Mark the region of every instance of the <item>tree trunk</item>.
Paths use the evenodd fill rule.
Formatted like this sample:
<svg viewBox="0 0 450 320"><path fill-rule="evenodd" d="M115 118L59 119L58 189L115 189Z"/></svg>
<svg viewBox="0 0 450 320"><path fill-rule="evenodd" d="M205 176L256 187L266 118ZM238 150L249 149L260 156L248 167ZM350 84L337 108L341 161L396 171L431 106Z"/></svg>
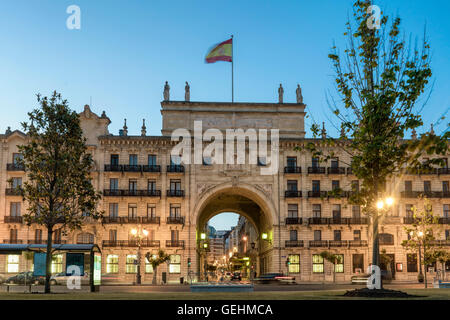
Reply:
<svg viewBox="0 0 450 320"><path fill-rule="evenodd" d="M152 284L155 285L157 284L157 266L156 266L154 267L153 268L153 277Z"/></svg>
<svg viewBox="0 0 450 320"><path fill-rule="evenodd" d="M373 215L373 232L372 230L373 236L373 244L372 261L372 265L378 266L379 264L379 247L378 226L379 218L378 214L378 210L376 210ZM383 288L383 284L380 278L380 283L381 289Z"/></svg>
<svg viewBox="0 0 450 320"><path fill-rule="evenodd" d="M52 228L48 228L47 244L46 255L46 263L45 284L45 288L44 292L46 293L50 293L51 292L50 287L51 267L52 259L52 238L53 232Z"/></svg>

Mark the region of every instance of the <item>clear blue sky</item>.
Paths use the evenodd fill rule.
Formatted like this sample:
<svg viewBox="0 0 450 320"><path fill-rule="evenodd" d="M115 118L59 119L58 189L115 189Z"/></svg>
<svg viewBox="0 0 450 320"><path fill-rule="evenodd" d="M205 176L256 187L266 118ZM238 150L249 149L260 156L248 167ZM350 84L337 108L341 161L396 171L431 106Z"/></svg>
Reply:
<svg viewBox="0 0 450 320"><path fill-rule="evenodd" d="M294 102L296 83L301 84L307 109L318 123L333 118L326 104L325 93L333 84L331 65L327 57L333 39L342 47L346 18L351 12L352 0L294 0L290 1L242 0L219 1L187 0L133 0L123 1L101 0L43 0L39 1L3 0L0 4L0 106L2 113L0 120L0 132L4 132L7 127L20 128L19 123L26 119L26 113L35 106L35 94L39 92L47 96L55 89L63 94L73 108L79 111L92 99L92 110L100 114L104 109L112 121L110 131L116 135L126 117L130 134L140 134L141 118L146 118L149 135L160 135L161 123L160 106L164 81L169 81L172 99L184 100L184 82L190 81L192 101L231 101L230 63L204 64L204 57L210 47L234 34L235 84L235 101L277 101L277 87L283 82L286 102ZM399 13L403 20L402 28L420 37L426 22L433 53L434 90L424 114L426 130L449 108L450 41L450 2L444 0L422 1L396 0L373 1L388 13ZM66 25L66 8L74 3L81 8L81 30L67 30ZM445 131L447 120L435 128L437 132ZM337 134L336 130L327 125L329 132ZM309 118L306 123L307 128L312 124Z"/></svg>

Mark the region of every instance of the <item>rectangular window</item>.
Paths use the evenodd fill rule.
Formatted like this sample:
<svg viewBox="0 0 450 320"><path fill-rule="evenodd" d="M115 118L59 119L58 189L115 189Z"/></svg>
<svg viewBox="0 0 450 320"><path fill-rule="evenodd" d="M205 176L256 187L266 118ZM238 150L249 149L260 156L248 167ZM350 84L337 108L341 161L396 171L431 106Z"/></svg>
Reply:
<svg viewBox="0 0 450 320"><path fill-rule="evenodd" d="M315 157L313 157L312 160L312 167L317 168L319 165L319 158Z"/></svg>
<svg viewBox="0 0 450 320"><path fill-rule="evenodd" d="M332 180L332 190L338 190L340 188L340 184L339 180Z"/></svg>
<svg viewBox="0 0 450 320"><path fill-rule="evenodd" d="M338 168L339 166L339 158L335 157L333 158L331 158L331 167L334 168Z"/></svg>
<svg viewBox="0 0 450 320"><path fill-rule="evenodd" d="M445 240L450 240L450 230L445 230Z"/></svg>
<svg viewBox="0 0 450 320"><path fill-rule="evenodd" d="M298 167L297 166L297 157L287 157L287 167L292 168Z"/></svg>
<svg viewBox="0 0 450 320"><path fill-rule="evenodd" d="M10 205L10 215L16 217L21 216L21 203L19 202L11 202Z"/></svg>
<svg viewBox="0 0 450 320"><path fill-rule="evenodd" d="M109 241L112 242L116 242L117 240L117 230L109 230Z"/></svg>
<svg viewBox="0 0 450 320"><path fill-rule="evenodd" d="M313 204L313 217L316 218L320 218L321 216L321 204Z"/></svg>
<svg viewBox="0 0 450 320"><path fill-rule="evenodd" d="M444 193L446 193L450 192L449 183L449 181L443 181L442 184L442 189Z"/></svg>
<svg viewBox="0 0 450 320"><path fill-rule="evenodd" d="M170 207L170 217L181 217L181 206L178 204L171 204Z"/></svg>
<svg viewBox="0 0 450 320"><path fill-rule="evenodd" d="M417 254L407 254L407 272L417 272L418 270L417 258Z"/></svg>
<svg viewBox="0 0 450 320"><path fill-rule="evenodd" d="M361 230L354 230L353 233L353 239L356 241L360 241L361 239Z"/></svg>
<svg viewBox="0 0 450 320"><path fill-rule="evenodd" d="M157 156L152 154L148 155L148 164L149 166L153 166L157 165Z"/></svg>
<svg viewBox="0 0 450 320"><path fill-rule="evenodd" d="M22 184L22 178L20 177L13 177L12 180L11 187L13 188L17 188L21 186Z"/></svg>
<svg viewBox="0 0 450 320"><path fill-rule="evenodd" d="M62 254L58 254L52 256L51 270L52 274L61 273L63 270L63 256Z"/></svg>
<svg viewBox="0 0 450 320"><path fill-rule="evenodd" d="M297 238L298 236L297 230L290 230L290 240L292 241L296 241L299 239Z"/></svg>
<svg viewBox="0 0 450 320"><path fill-rule="evenodd" d="M363 273L365 272L364 265L364 255L362 254L354 254L352 255L353 265L353 273Z"/></svg>
<svg viewBox="0 0 450 320"><path fill-rule="evenodd" d="M313 266L313 273L323 273L324 271L324 261L323 257L317 254L315 254L312 256Z"/></svg>
<svg viewBox="0 0 450 320"><path fill-rule="evenodd" d="M130 179L129 182L129 191L134 192L137 190L137 180L133 179Z"/></svg>
<svg viewBox="0 0 450 320"><path fill-rule="evenodd" d="M405 181L405 191L408 192L412 192L412 181Z"/></svg>
<svg viewBox="0 0 450 320"><path fill-rule="evenodd" d="M411 204L405 204L406 213L406 217L409 218L413 218L413 205Z"/></svg>
<svg viewBox="0 0 450 320"><path fill-rule="evenodd" d="M148 218L152 218L156 217L156 206L153 204L148 204L147 207L147 216Z"/></svg>
<svg viewBox="0 0 450 320"><path fill-rule="evenodd" d="M15 164L19 164L22 159L23 161L23 155L20 153L13 153L13 163Z"/></svg>
<svg viewBox="0 0 450 320"><path fill-rule="evenodd" d="M334 230L334 241L341 241L341 230Z"/></svg>
<svg viewBox="0 0 450 320"><path fill-rule="evenodd" d="M298 205L296 204L288 204L288 217L293 218L297 218L298 216Z"/></svg>
<svg viewBox="0 0 450 320"><path fill-rule="evenodd" d="M169 273L173 274L174 273L180 273L181 271L181 256L179 255L170 255L169 272Z"/></svg>
<svg viewBox="0 0 450 320"><path fill-rule="evenodd" d="M431 181L424 181L424 191L427 192L431 192Z"/></svg>
<svg viewBox="0 0 450 320"><path fill-rule="evenodd" d="M131 218L136 218L137 216L137 204L129 204L128 207L128 217Z"/></svg>
<svg viewBox="0 0 450 320"><path fill-rule="evenodd" d="M314 241L320 241L322 240L321 235L321 230L314 230Z"/></svg>
<svg viewBox="0 0 450 320"><path fill-rule="evenodd" d="M156 191L156 180L149 179L148 182L148 191L152 192L155 191Z"/></svg>
<svg viewBox="0 0 450 320"><path fill-rule="evenodd" d="M340 218L341 220L341 205L339 204L333 204L332 211L333 219L339 220Z"/></svg>
<svg viewBox="0 0 450 320"><path fill-rule="evenodd" d="M357 191L355 192L359 191L359 180L352 180L351 184L352 190L353 191Z"/></svg>
<svg viewBox="0 0 450 320"><path fill-rule="evenodd" d="M17 243L18 237L18 230L16 229L10 229L10 243Z"/></svg>
<svg viewBox="0 0 450 320"><path fill-rule="evenodd" d="M138 158L137 154L130 154L129 157L129 165L138 165Z"/></svg>
<svg viewBox="0 0 450 320"><path fill-rule="evenodd" d="M297 191L297 181L295 180L288 180L287 183L287 190L290 191Z"/></svg>
<svg viewBox="0 0 450 320"><path fill-rule="evenodd" d="M133 255L127 255L126 258L126 273L130 274L131 273L137 273L137 264L135 264L136 259L137 261L137 256L132 254Z"/></svg>
<svg viewBox="0 0 450 320"><path fill-rule="evenodd" d="M110 157L110 164L113 165L119 165L119 155L117 154L112 154Z"/></svg>
<svg viewBox="0 0 450 320"><path fill-rule="evenodd" d="M176 179L178 180L171 179L170 182L170 190L173 191L177 191L181 190L181 180Z"/></svg>
<svg viewBox="0 0 450 320"><path fill-rule="evenodd" d="M118 273L119 271L119 260L118 255L113 255L111 254L107 256L106 263L106 273Z"/></svg>
<svg viewBox="0 0 450 320"><path fill-rule="evenodd" d="M290 264L289 265L289 273L300 273L300 256L295 254L291 254L288 256Z"/></svg>
<svg viewBox="0 0 450 320"><path fill-rule="evenodd" d="M40 243L42 242L42 230L40 229L36 229L35 232L35 242L39 244Z"/></svg>
<svg viewBox="0 0 450 320"><path fill-rule="evenodd" d="M145 273L153 273L154 269L153 271L153 267L152 265L146 257L145 259ZM153 259L155 259L158 257L155 255L153 255Z"/></svg>
<svg viewBox="0 0 450 320"><path fill-rule="evenodd" d="M353 205L352 208L352 217L356 219L359 219L361 216L360 210L360 206L358 205Z"/></svg>
<svg viewBox="0 0 450 320"><path fill-rule="evenodd" d="M109 217L116 218L118 217L118 203L110 203L109 206Z"/></svg>
<svg viewBox="0 0 450 320"><path fill-rule="evenodd" d="M171 241L175 242L179 240L179 230L171 230Z"/></svg>
<svg viewBox="0 0 450 320"><path fill-rule="evenodd" d="M110 181L110 190L118 190L118 179L116 178L111 178Z"/></svg>
<svg viewBox="0 0 450 320"><path fill-rule="evenodd" d="M20 256L18 255L8 255L7 258L7 272L10 273L18 273L19 271L19 260Z"/></svg>
<svg viewBox="0 0 450 320"><path fill-rule="evenodd" d="M342 254L338 254L337 257L337 263L335 265L335 273L343 273L344 271L344 256Z"/></svg>
<svg viewBox="0 0 450 320"><path fill-rule="evenodd" d="M315 192L320 192L320 180L313 180L312 183L312 191Z"/></svg>

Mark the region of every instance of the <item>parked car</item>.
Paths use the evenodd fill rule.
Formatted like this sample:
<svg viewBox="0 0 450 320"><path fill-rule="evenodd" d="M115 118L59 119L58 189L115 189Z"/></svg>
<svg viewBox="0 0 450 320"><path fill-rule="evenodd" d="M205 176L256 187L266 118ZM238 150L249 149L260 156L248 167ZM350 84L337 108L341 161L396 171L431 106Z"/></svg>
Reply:
<svg viewBox="0 0 450 320"><path fill-rule="evenodd" d="M66 274L67 273L63 272L52 276L51 275L50 282L52 285L67 284L67 282L71 276ZM85 285L89 284L89 277L88 273L85 272L80 278L81 282L81 285Z"/></svg>
<svg viewBox="0 0 450 320"><path fill-rule="evenodd" d="M28 271L26 272L22 272L8 278L5 282L9 284L44 284L45 282L45 277L43 276L34 276L32 271Z"/></svg>
<svg viewBox="0 0 450 320"><path fill-rule="evenodd" d="M234 272L232 275L231 279L232 281L235 280L241 281L242 278L240 272Z"/></svg>
<svg viewBox="0 0 450 320"><path fill-rule="evenodd" d="M355 275L351 277L351 283L354 284L367 284L367 280L369 279L370 275L371 274L364 273L366 274ZM383 283L391 283L392 279L392 277L391 273L386 271L387 270L381 270L381 278Z"/></svg>

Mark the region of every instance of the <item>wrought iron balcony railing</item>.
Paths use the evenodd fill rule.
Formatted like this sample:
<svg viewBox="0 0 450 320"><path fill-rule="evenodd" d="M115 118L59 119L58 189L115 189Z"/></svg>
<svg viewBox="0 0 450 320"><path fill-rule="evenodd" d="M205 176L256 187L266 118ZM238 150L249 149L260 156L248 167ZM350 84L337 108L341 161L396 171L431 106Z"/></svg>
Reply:
<svg viewBox="0 0 450 320"><path fill-rule="evenodd" d="M140 165L123 165L123 171L126 172L141 172L142 170L142 166Z"/></svg>
<svg viewBox="0 0 450 320"><path fill-rule="evenodd" d="M298 224L302 224L302 218L298 217L287 217L285 220L285 224L288 225Z"/></svg>
<svg viewBox="0 0 450 320"><path fill-rule="evenodd" d="M328 196L328 192L326 191L308 191L308 198L324 198Z"/></svg>
<svg viewBox="0 0 450 320"><path fill-rule="evenodd" d="M158 240L152 240L144 239L139 242L138 240L103 240L102 242L102 246L105 247L138 247L139 245L142 247L160 247L160 241Z"/></svg>
<svg viewBox="0 0 450 320"><path fill-rule="evenodd" d="M22 223L23 221L23 217L21 216L4 216L4 222L7 223Z"/></svg>
<svg viewBox="0 0 450 320"><path fill-rule="evenodd" d="M285 242L285 246L286 248L291 247L303 247L304 245L304 244L303 240L286 240Z"/></svg>
<svg viewBox="0 0 450 320"><path fill-rule="evenodd" d="M403 191L400 193L402 198L417 198L421 197L434 198L450 198L450 191Z"/></svg>
<svg viewBox="0 0 450 320"><path fill-rule="evenodd" d="M367 240L350 240L348 241L349 247L367 247L368 245L368 244Z"/></svg>
<svg viewBox="0 0 450 320"><path fill-rule="evenodd" d="M184 224L184 217L174 216L170 216L168 217L167 218L166 223L169 224Z"/></svg>
<svg viewBox="0 0 450 320"><path fill-rule="evenodd" d="M314 166L312 167L308 167L308 174L325 174L326 168L324 167L318 167Z"/></svg>
<svg viewBox="0 0 450 320"><path fill-rule="evenodd" d="M286 166L284 169L284 173L290 173L297 174L301 174L301 167L293 166Z"/></svg>
<svg viewBox="0 0 450 320"><path fill-rule="evenodd" d="M126 189L104 189L103 194L105 196L118 196L122 197L129 196L150 197L161 197L161 190L136 190L130 189L132 190Z"/></svg>
<svg viewBox="0 0 450 320"><path fill-rule="evenodd" d="M104 171L107 172L122 172L123 170L123 166L121 165L108 164L104 166Z"/></svg>
<svg viewBox="0 0 450 320"><path fill-rule="evenodd" d="M166 247L180 247L184 248L184 242L185 244L184 240L166 240Z"/></svg>
<svg viewBox="0 0 450 320"><path fill-rule="evenodd" d="M145 172L161 172L161 166L159 165L143 165L142 167L142 171Z"/></svg>
<svg viewBox="0 0 450 320"><path fill-rule="evenodd" d="M12 163L8 163L7 166L7 171L24 171L24 165L22 164Z"/></svg>
<svg viewBox="0 0 450 320"><path fill-rule="evenodd" d="M5 195L10 196L18 196L22 195L22 193L21 189L17 188L6 188L5 191Z"/></svg>
<svg viewBox="0 0 450 320"><path fill-rule="evenodd" d="M169 190L171 189L167 190L167 196L170 197L184 197L184 190Z"/></svg>
<svg viewBox="0 0 450 320"><path fill-rule="evenodd" d="M286 190L285 193L285 198L298 198L302 197L302 191L294 190Z"/></svg>
<svg viewBox="0 0 450 320"><path fill-rule="evenodd" d="M160 224L160 217L140 217L140 223L145 224Z"/></svg>
<svg viewBox="0 0 450 320"><path fill-rule="evenodd" d="M310 240L309 243L309 247L328 247L328 241L326 240Z"/></svg>
<svg viewBox="0 0 450 320"><path fill-rule="evenodd" d="M308 223L311 224L319 224L324 225L335 224L348 225L352 224L356 225L361 224L368 224L368 219L363 217L364 218L358 218L340 217L342 218L334 217L314 217L312 218L308 218Z"/></svg>
<svg viewBox="0 0 450 320"><path fill-rule="evenodd" d="M328 167L327 169L327 173L330 174L345 174L346 170L346 168L344 167Z"/></svg>
<svg viewBox="0 0 450 320"><path fill-rule="evenodd" d="M348 241L346 240L329 240L329 247L348 247Z"/></svg>
<svg viewBox="0 0 450 320"><path fill-rule="evenodd" d="M167 165L167 172L172 173L184 173L185 171L185 169L183 165Z"/></svg>

